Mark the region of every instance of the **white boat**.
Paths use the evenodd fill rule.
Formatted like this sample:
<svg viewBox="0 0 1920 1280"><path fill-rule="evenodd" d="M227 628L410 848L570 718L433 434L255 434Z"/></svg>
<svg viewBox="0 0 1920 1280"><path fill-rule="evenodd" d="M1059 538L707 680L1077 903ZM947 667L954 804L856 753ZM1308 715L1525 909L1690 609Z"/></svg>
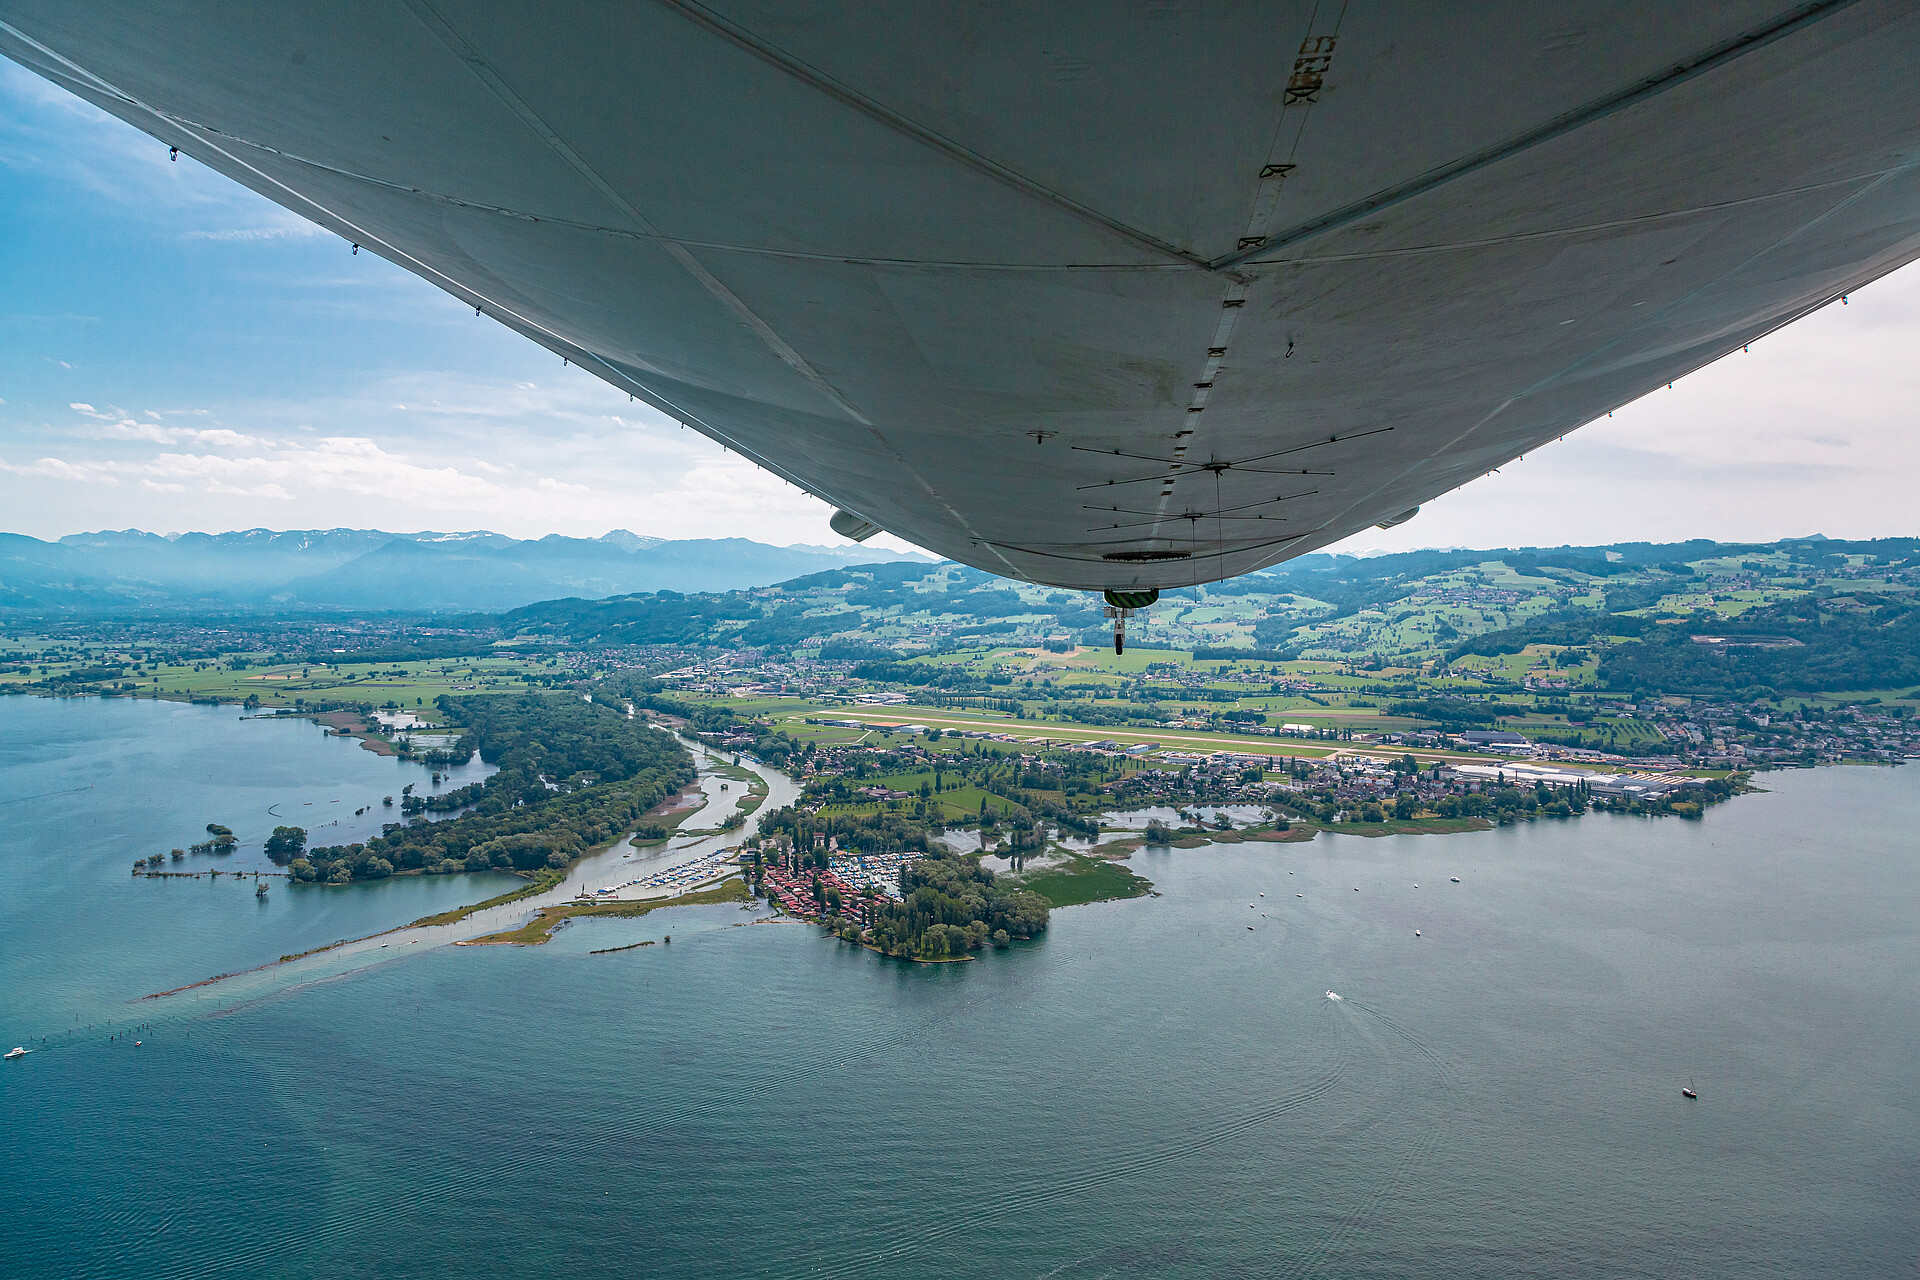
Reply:
<svg viewBox="0 0 1920 1280"><path fill-rule="evenodd" d="M3 1055L0 1056L6 1060L10 1060L25 1056L29 1052L26 1048L17 1046Z"/></svg>
<svg viewBox="0 0 1920 1280"><path fill-rule="evenodd" d="M1342 997L1332 990L1328 990L1325 994L1327 999L1331 1001L1341 1001Z"/></svg>

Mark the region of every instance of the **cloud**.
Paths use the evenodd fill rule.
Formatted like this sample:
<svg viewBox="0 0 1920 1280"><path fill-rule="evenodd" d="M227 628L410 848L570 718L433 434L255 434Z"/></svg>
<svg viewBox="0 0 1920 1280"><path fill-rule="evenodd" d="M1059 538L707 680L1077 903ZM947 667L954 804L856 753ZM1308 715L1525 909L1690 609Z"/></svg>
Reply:
<svg viewBox="0 0 1920 1280"><path fill-rule="evenodd" d="M367 438L329 437L305 445L282 442L269 453L235 457L211 453L165 452L138 466L143 474L197 483L208 493L243 494L290 502L297 496L315 500L341 493L386 499L416 509L457 510L503 496L491 481L466 475L455 468L423 465L387 451Z"/></svg>
<svg viewBox="0 0 1920 1280"><path fill-rule="evenodd" d="M0 461L0 471L84 484L117 484L123 479L136 479L149 491L175 493L190 491L292 502L302 497L322 501L341 492L439 511L466 511L478 504L511 500L514 492L451 467L424 465L385 450L369 438L329 437L306 444L272 443L225 429L206 431L158 428L133 421L139 438L171 443L177 439L239 447L267 447L267 452L238 456L207 452L166 451L147 458L72 460L49 456L23 466ZM551 481L535 490L559 496L591 492L584 487Z"/></svg>
<svg viewBox="0 0 1920 1280"><path fill-rule="evenodd" d="M198 230L182 233L181 239L218 242L252 242L327 235L332 233L312 223L301 221L279 226L259 228L238 228L218 230Z"/></svg>
<svg viewBox="0 0 1920 1280"><path fill-rule="evenodd" d="M250 485L237 485L211 478L204 484L204 492L212 495L263 498L278 501L291 501L294 496L276 482Z"/></svg>
<svg viewBox="0 0 1920 1280"><path fill-rule="evenodd" d="M253 436L245 435L223 428L206 430L194 430L176 429L177 438L189 438L204 446L213 447L246 448L267 446L267 442Z"/></svg>
<svg viewBox="0 0 1920 1280"><path fill-rule="evenodd" d="M107 422L97 433L104 438L142 440L160 444L192 443L211 448L272 448L271 443L256 436L243 434L224 428L200 429L185 427L168 427L127 417ZM89 416L106 420L110 415L95 413Z"/></svg>
<svg viewBox="0 0 1920 1280"><path fill-rule="evenodd" d="M141 439L164 444L175 442L176 436L164 427L129 419L110 423L99 432L106 438Z"/></svg>
<svg viewBox="0 0 1920 1280"><path fill-rule="evenodd" d="M98 464L82 462L76 463L53 457L44 457L24 466L9 464L0 458L0 472L24 476L35 476L82 483L117 484L119 480L112 473L111 468Z"/></svg>

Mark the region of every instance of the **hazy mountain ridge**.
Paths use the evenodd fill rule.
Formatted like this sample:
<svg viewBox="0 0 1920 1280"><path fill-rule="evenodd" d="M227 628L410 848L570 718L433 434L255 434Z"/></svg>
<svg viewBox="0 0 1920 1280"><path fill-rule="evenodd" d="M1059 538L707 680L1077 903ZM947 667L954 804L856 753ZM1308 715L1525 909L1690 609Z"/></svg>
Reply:
<svg viewBox="0 0 1920 1280"><path fill-rule="evenodd" d="M708 592L750 588L846 564L921 560L925 557L866 547L771 546L742 538L667 540L617 530L595 540L558 536L522 541L487 531L394 533L378 530L248 530L229 533L164 535L131 529L74 534L50 542L17 534L0 534L0 609L51 610L230 606L276 608L322 607L372 610L493 611L562 596L591 598L660 590Z"/></svg>

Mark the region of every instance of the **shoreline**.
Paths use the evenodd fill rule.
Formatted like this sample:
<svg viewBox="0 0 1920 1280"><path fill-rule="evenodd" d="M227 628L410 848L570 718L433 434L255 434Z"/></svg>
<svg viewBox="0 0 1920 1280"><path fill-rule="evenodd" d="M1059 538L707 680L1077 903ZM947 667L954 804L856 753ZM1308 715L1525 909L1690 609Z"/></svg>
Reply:
<svg viewBox="0 0 1920 1280"><path fill-rule="evenodd" d="M567 882L580 865L623 844L632 850L668 844L679 834L716 840L729 832L725 826L712 832L688 832L683 824L725 793L707 795L717 776L744 787L733 799L731 828L745 827L747 817L760 815L776 790L760 774L767 764L748 769L701 750L701 744L689 744L708 766L698 778L651 809L627 832L589 850L564 869L528 876L530 882L509 891L356 938L350 938L140 997L142 1001L173 995L408 930L456 926L480 914L552 891ZM1085 851L1055 845L1048 863L1014 875L1013 884L1033 887L1057 909L1158 895L1151 881L1123 863L1148 843L1144 832L1109 828ZM637 918L666 907L751 901L746 882L730 870L714 881L668 898L579 900L541 905L517 925L475 937L450 940L452 945L542 945L573 918L599 916ZM1161 847L1189 849L1215 844L1310 842L1322 832L1374 838L1390 835L1440 835L1493 829L1498 823L1490 817L1429 817L1328 823L1294 817L1283 831L1271 821L1224 830L1183 825ZM336 711L288 715L329 725L333 729L365 728L365 716ZM641 841L638 827L665 824L667 834ZM1519 812L1508 820L1533 819L1550 814ZM1101 818L1126 811L1114 808L1096 815ZM776 773L776 777L797 788L797 781Z"/></svg>
<svg viewBox="0 0 1920 1280"><path fill-rule="evenodd" d="M625 844L634 851L664 845L684 833L680 824L710 803L700 776L636 819L633 829L586 850L565 868L536 872L529 883L477 903L470 903L387 928L212 976L171 989L131 998L129 1004L179 994L347 947L365 944L413 929L452 927L480 913L561 888L582 865ZM533 918L502 934L455 940L442 945L464 946L486 941L492 946L508 940L503 935L523 931L547 918L546 912L556 912L546 925L547 941L553 929L576 915L643 915L666 906L702 905L710 894L731 893L727 886L740 885L739 900L745 901L744 881L730 868L713 883L670 898L573 900L535 909ZM665 835L644 840L636 838L639 826L667 826ZM315 886L329 888L350 888L355 883ZM706 834L697 840L717 838Z"/></svg>
<svg viewBox="0 0 1920 1280"><path fill-rule="evenodd" d="M1297 819L1284 832L1266 824L1223 831L1181 828L1174 839L1162 845L1149 845L1142 833L1128 832L1080 851L1057 845L1048 852L1092 863L1121 863L1143 848L1196 849L1214 844L1310 842L1323 832L1374 838L1392 835L1446 835L1490 831L1502 824L1476 817L1438 820L1451 825L1406 827L1421 820L1385 820L1381 822L1321 824ZM728 872L713 884L666 899L607 899L563 903L537 908L533 917L516 928L446 944L454 946L541 946L572 918L639 918L659 909L755 901L738 872ZM167 997L411 929L451 926L487 909L505 906L556 886L531 883L501 895L357 937L347 938L130 1000L135 1003ZM1055 910L1159 895L1151 881L1126 867L1132 891L1048 902ZM1013 882L1023 887L1050 874L1064 878L1099 873L1086 870L1064 871L1055 862L1016 875ZM969 954L932 958L891 956L866 942L854 943L887 959L902 959L917 963L943 963L976 959ZM816 922L789 913L770 903L777 919L819 926ZM584 854L581 861L633 838L630 833ZM599 955L653 944L645 942L590 952ZM682 793L650 811L648 817L666 810ZM703 806L682 809L681 816L689 816ZM208 873L162 873L158 875L195 876ZM1619 814L1623 816L1659 817L1679 815ZM825 930L825 936L844 942L836 932ZM316 886L326 888L352 888L350 884ZM649 844L659 844L674 837L670 834Z"/></svg>
<svg viewBox="0 0 1920 1280"><path fill-rule="evenodd" d="M532 919L517 928L453 943L454 946L543 945L551 940L558 929L573 919L595 917L640 918L656 910L678 907L751 902L744 879L735 873L730 873L715 885L666 899L608 900L560 904L539 908Z"/></svg>

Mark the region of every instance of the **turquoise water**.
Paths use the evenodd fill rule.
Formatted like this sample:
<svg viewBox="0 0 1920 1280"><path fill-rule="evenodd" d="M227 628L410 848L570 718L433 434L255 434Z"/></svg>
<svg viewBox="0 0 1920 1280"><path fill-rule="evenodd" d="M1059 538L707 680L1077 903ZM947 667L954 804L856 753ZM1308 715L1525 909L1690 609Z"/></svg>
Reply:
<svg viewBox="0 0 1920 1280"><path fill-rule="evenodd" d="M545 948L437 948L207 1014L161 1015L142 1045L85 1036L0 1068L0 1253L11 1273L116 1276L1052 1276L1865 1275L1909 1272L1920 1245L1920 877L1914 868L1920 770L1787 773L1698 823L1599 817L1464 835L1223 846L1137 855L1161 896L1061 911L1043 942L967 965L906 967L728 907L573 924ZM180 930L129 910L111 935L89 923L90 893L120 892L125 860L61 871L66 895L15 913L11 886L48 876L48 854L7 834L1 866L9 892L0 1036L56 1030L14 953L61 956L104 1002L151 987ZM250 760L264 741L230 718L221 732ZM672 943L596 957L590 950L668 935ZM261 936L222 952L295 947Z"/></svg>

